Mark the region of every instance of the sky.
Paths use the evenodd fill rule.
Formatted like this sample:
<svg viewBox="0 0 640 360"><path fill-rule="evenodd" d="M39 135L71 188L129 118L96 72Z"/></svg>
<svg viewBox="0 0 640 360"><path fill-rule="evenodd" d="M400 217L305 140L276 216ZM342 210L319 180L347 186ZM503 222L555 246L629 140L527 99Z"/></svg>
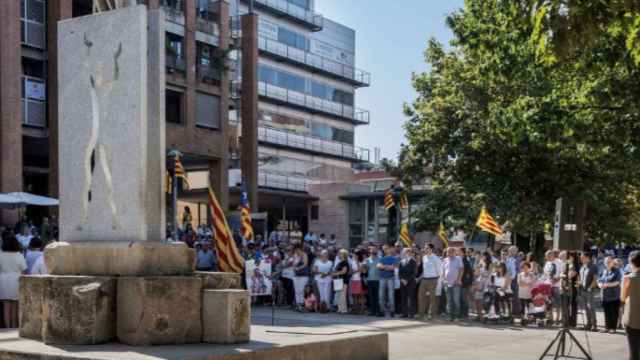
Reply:
<svg viewBox="0 0 640 360"><path fill-rule="evenodd" d="M332 20L356 30L356 66L372 74L371 87L358 89L356 93L356 106L370 111L370 125L360 125L356 130L356 145L371 149L372 162L375 147L381 148L382 156L396 160L401 143L405 142L402 125L406 119L402 112L404 103L410 103L417 97L410 80L412 72L425 72L427 68L423 55L428 39L434 38L447 45L452 36L451 31L445 26L445 15L463 7L463 0L315 0L315 7L317 12Z"/></svg>

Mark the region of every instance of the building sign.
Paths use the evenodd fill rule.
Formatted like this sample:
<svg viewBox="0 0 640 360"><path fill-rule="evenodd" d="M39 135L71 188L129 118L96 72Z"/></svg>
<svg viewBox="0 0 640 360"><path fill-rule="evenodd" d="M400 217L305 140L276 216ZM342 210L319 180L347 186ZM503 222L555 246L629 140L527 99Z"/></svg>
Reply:
<svg viewBox="0 0 640 360"><path fill-rule="evenodd" d="M25 81L25 93L27 98L32 99L44 101L46 98L45 91L45 87L44 82L27 79Z"/></svg>

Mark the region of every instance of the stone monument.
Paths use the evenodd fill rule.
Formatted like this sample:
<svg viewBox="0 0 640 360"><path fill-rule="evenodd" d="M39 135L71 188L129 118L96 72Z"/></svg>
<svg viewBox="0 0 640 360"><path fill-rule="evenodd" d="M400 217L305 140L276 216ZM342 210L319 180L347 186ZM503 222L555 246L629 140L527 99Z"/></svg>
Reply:
<svg viewBox="0 0 640 360"><path fill-rule="evenodd" d="M22 276L20 284L20 336L40 340L48 344L94 344L116 341L131 345L181 344L188 343L233 343L249 341L250 300L246 291L228 287L240 288L240 274L195 273L195 252L182 243L164 243L165 220L164 181L165 176L164 61L165 46L163 10L149 10L143 5L126 7L88 16L58 22L59 92L60 241L45 248L45 261L51 276Z"/></svg>

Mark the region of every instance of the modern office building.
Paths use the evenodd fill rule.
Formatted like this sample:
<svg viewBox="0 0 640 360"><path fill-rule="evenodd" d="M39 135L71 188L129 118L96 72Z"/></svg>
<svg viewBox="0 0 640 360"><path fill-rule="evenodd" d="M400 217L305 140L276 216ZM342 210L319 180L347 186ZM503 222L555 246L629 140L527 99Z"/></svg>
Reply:
<svg viewBox="0 0 640 360"><path fill-rule="evenodd" d="M258 125L257 129L258 157L259 211L268 213L271 229L282 218L298 224L303 231L307 230L313 206L319 198L309 193L309 184L352 179L354 165L369 161L369 151L355 146L355 134L357 126L369 124L369 111L356 108L356 89L370 85L371 74L356 68L355 30L330 20L315 12L314 0L253 0L253 11L258 14ZM236 18L249 12L250 0L230 0L231 16ZM239 170L232 169L230 175L231 183L243 181ZM245 98L243 93L240 102Z"/></svg>
<svg viewBox="0 0 640 360"><path fill-rule="evenodd" d="M58 121L57 36L57 21L92 14L93 0L1 0L0 7L0 192L24 191L57 197L58 161L57 125ZM137 0L152 9L162 7L166 16L166 123L167 149L177 149L184 154L184 166L197 177L203 178L217 190L223 207L228 204L228 118L231 64L227 65L224 59L232 42L229 23L229 3L225 1L165 0ZM4 210L0 221L8 225L17 219L17 212ZM30 216L37 219L43 209L27 209Z"/></svg>

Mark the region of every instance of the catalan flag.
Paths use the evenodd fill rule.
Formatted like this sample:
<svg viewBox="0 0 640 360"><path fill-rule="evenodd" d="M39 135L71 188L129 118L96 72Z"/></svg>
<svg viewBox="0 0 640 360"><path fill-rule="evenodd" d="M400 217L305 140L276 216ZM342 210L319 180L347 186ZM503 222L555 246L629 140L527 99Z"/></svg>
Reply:
<svg viewBox="0 0 640 360"><path fill-rule="evenodd" d="M502 229L495 221L486 209L487 208L483 207L479 215L476 225L479 228L483 231L487 232L496 236L504 235Z"/></svg>
<svg viewBox="0 0 640 360"><path fill-rule="evenodd" d="M403 209L408 209L409 207L408 197L407 196L406 191L402 193L400 197L400 207Z"/></svg>
<svg viewBox="0 0 640 360"><path fill-rule="evenodd" d="M385 208L388 210L394 207L395 207L395 203L393 191L393 187L390 187L386 192L385 194L384 201Z"/></svg>
<svg viewBox="0 0 640 360"><path fill-rule="evenodd" d="M447 236L445 228L443 222L441 222L439 226L438 235L439 239L441 240L443 244L443 248L448 248L449 244L448 245L449 240Z"/></svg>
<svg viewBox="0 0 640 360"><path fill-rule="evenodd" d="M183 187L187 188L188 189L190 185L189 184L186 171L184 167L181 162L180 156L176 156L175 159L175 166L174 170L176 179L181 178L183 181Z"/></svg>
<svg viewBox="0 0 640 360"><path fill-rule="evenodd" d="M223 211L211 187L208 188L208 196L211 218L211 222L213 227L219 263L219 267L220 271L224 272L243 273L244 261L237 248Z"/></svg>
<svg viewBox="0 0 640 360"><path fill-rule="evenodd" d="M245 185L243 184L240 202L241 218L241 235L247 240L254 240L254 232L252 226L252 222L250 214L250 208L249 203L248 196Z"/></svg>
<svg viewBox="0 0 640 360"><path fill-rule="evenodd" d="M406 247L411 247L413 243L413 241L410 236L409 227L407 223L403 223L401 229L400 234L400 238L403 243Z"/></svg>

